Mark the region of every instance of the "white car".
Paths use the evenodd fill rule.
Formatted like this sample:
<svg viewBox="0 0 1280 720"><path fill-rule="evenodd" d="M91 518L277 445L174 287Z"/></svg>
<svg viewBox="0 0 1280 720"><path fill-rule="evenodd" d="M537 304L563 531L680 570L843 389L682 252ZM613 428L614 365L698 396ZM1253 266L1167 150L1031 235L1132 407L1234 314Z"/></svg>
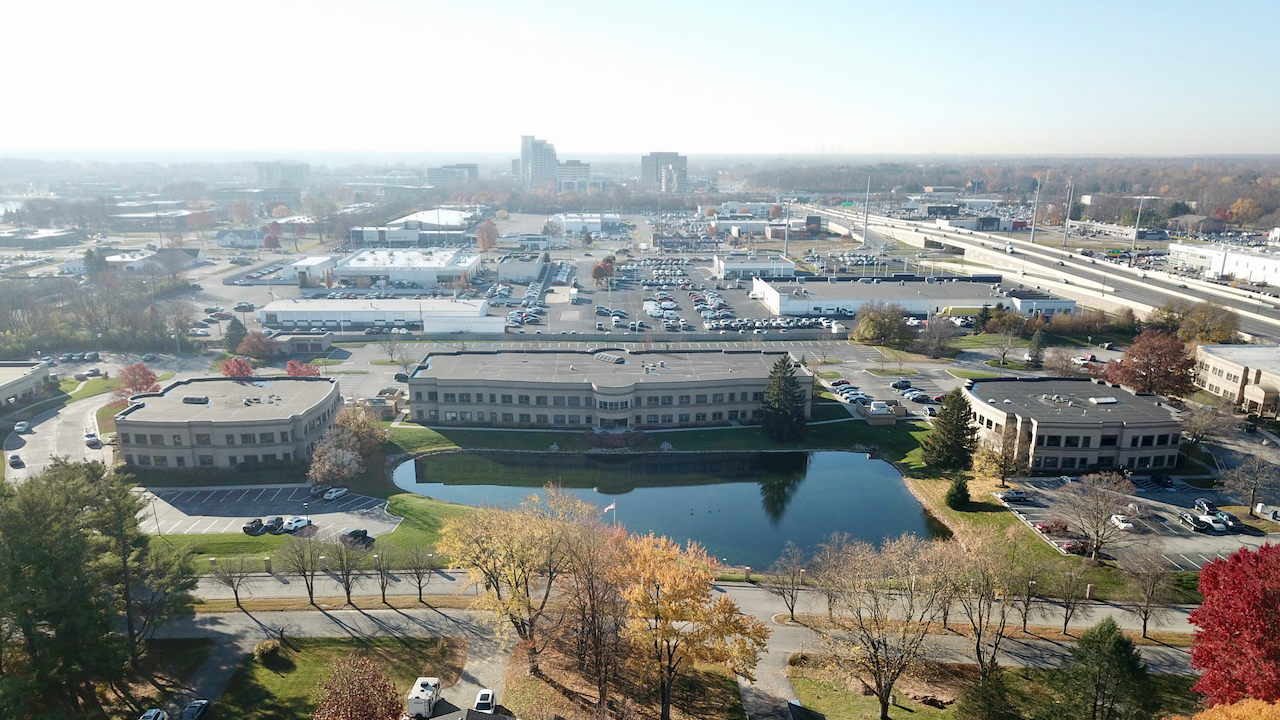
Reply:
<svg viewBox="0 0 1280 720"><path fill-rule="evenodd" d="M332 488L324 493L323 498L324 500L329 501L338 499L348 494L349 490L346 488Z"/></svg>
<svg viewBox="0 0 1280 720"><path fill-rule="evenodd" d="M473 709L484 714L494 714L496 705L493 690L485 688L479 691L474 704Z"/></svg>
<svg viewBox="0 0 1280 720"><path fill-rule="evenodd" d="M1197 517L1200 521L1208 525L1214 532L1227 532L1227 527L1220 518L1215 515L1202 514Z"/></svg>
<svg viewBox="0 0 1280 720"><path fill-rule="evenodd" d="M31 426L29 422L25 421L21 421L14 424L14 433L22 434L30 432Z"/></svg>
<svg viewBox="0 0 1280 720"><path fill-rule="evenodd" d="M310 525L310 520L305 517L294 516L287 519L281 527L281 533L290 533L299 531Z"/></svg>
<svg viewBox="0 0 1280 720"><path fill-rule="evenodd" d="M1115 514L1110 517L1110 523L1119 529L1126 531L1134 529L1134 524L1130 521L1126 515Z"/></svg>

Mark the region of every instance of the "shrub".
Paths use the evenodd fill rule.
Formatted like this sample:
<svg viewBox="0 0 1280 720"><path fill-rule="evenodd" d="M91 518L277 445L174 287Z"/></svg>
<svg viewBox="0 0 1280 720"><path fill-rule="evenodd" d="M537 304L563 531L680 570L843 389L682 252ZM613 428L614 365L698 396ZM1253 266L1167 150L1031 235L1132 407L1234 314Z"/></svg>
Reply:
<svg viewBox="0 0 1280 720"><path fill-rule="evenodd" d="M947 506L953 509L960 510L968 506L970 499L968 484L967 479L964 475L959 475L953 481L945 496L944 500Z"/></svg>

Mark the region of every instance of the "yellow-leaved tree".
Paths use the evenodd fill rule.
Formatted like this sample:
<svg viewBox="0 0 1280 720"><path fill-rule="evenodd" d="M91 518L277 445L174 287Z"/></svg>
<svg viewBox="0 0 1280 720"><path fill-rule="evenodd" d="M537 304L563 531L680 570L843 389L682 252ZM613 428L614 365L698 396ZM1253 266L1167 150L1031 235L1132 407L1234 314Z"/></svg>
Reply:
<svg viewBox="0 0 1280 720"><path fill-rule="evenodd" d="M1193 716L1192 720L1280 720L1280 703L1270 703L1262 700L1252 699L1246 699L1227 705L1218 705L1200 712ZM1173 716L1168 720L1186 720L1185 716Z"/></svg>
<svg viewBox="0 0 1280 720"><path fill-rule="evenodd" d="M668 538L651 535L629 537L622 576L630 579L622 592L628 606L625 633L634 648L633 660L645 678L658 683L661 701L661 720L670 720L673 686L679 675L697 663L719 664L750 679L770 632L764 623L751 616L740 614L737 604L725 595L714 597L713 586L717 565L701 546L691 542L684 548Z"/></svg>

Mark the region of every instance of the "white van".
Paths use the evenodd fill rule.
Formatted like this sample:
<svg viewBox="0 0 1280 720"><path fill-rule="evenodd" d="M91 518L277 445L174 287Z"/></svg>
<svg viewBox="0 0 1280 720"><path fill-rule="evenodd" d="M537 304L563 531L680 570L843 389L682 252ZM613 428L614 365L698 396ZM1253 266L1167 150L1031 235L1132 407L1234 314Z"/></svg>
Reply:
<svg viewBox="0 0 1280 720"><path fill-rule="evenodd" d="M662 314L662 318L669 320L679 320L679 314L673 310L665 310Z"/></svg>

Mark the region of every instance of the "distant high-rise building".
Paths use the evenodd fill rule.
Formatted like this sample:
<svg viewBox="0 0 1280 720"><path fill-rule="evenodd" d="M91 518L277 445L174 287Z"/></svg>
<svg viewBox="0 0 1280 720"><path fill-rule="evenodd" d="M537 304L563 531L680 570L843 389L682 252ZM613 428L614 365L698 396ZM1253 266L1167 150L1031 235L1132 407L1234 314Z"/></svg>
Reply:
<svg viewBox="0 0 1280 720"><path fill-rule="evenodd" d="M554 146L550 143L537 139L533 136L522 136L521 141L520 175L523 184L527 187L540 187L557 182L559 165Z"/></svg>
<svg viewBox="0 0 1280 720"><path fill-rule="evenodd" d="M456 185L479 180L478 164L455 164L426 169L426 183L433 186Z"/></svg>
<svg viewBox="0 0 1280 720"><path fill-rule="evenodd" d="M641 172L640 181L642 185L655 186L662 192L676 193L688 191L687 157L674 152L654 152L641 157Z"/></svg>
<svg viewBox="0 0 1280 720"><path fill-rule="evenodd" d="M568 160L559 163L557 170L557 178L556 182L557 192L587 190L591 179L590 163L585 163L578 160Z"/></svg>
<svg viewBox="0 0 1280 720"><path fill-rule="evenodd" d="M275 162L257 162L256 167L258 185L264 187L276 187L285 186L301 188L307 186L309 179L309 165L298 163L294 164Z"/></svg>

